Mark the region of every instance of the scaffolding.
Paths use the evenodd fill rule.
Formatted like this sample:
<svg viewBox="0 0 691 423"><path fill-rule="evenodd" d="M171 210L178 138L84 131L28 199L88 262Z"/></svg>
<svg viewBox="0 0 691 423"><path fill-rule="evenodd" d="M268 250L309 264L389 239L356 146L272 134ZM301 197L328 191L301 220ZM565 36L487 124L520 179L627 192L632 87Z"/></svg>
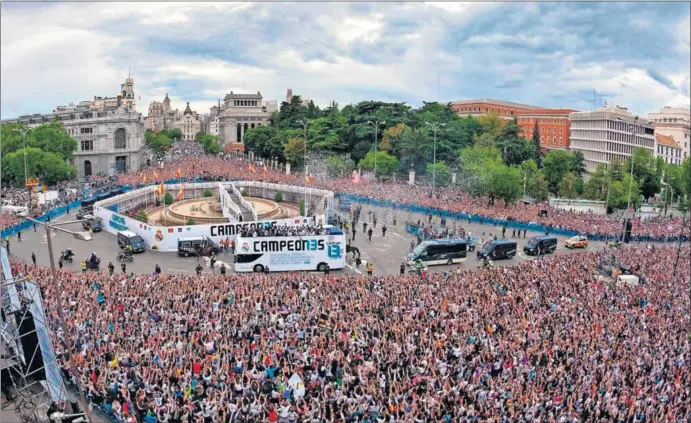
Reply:
<svg viewBox="0 0 691 423"><path fill-rule="evenodd" d="M60 371L61 367L52 344L49 324L44 310L41 289L37 282L26 276L13 277L9 267L6 251L3 247L1 251L2 266L0 291L2 308L0 326L0 368L4 377L2 381L3 393L10 393L15 397L12 402L18 421L25 423L49 422L48 413L61 420L77 418L84 415L83 411L70 414L65 413L67 402L69 396ZM24 351L24 347L27 343L26 337L34 337L38 342L32 346L33 351ZM56 337L64 344L63 334L59 330ZM21 330L22 325L30 321L29 330ZM8 413L9 407L2 407ZM60 351L67 351L65 347Z"/></svg>

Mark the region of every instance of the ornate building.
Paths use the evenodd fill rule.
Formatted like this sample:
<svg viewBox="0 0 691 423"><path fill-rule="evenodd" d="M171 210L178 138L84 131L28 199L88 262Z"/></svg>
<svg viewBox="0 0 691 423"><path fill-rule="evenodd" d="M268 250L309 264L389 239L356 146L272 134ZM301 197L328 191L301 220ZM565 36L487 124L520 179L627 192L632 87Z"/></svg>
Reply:
<svg viewBox="0 0 691 423"><path fill-rule="evenodd" d="M171 109L168 93L167 92L163 102L150 102L148 114L145 124L146 128L156 132L173 129L175 117L175 111Z"/></svg>
<svg viewBox="0 0 691 423"><path fill-rule="evenodd" d="M188 101L186 108L182 114L181 114L176 111L175 115L174 128L179 129L182 133L182 140L194 140L198 132L202 131L202 123L199 115L191 110Z"/></svg>
<svg viewBox="0 0 691 423"><path fill-rule="evenodd" d="M271 114L264 105L263 98L260 92L253 94L237 94L232 91L224 97L223 102L211 109L211 114L210 119L218 118L217 128L219 140L226 150L234 150L232 149L244 150L243 140L245 132L251 128L264 125L268 125Z"/></svg>
<svg viewBox="0 0 691 423"><path fill-rule="evenodd" d="M99 174L110 176L119 173L137 172L145 160L143 151L144 139L144 118L134 110L134 81L128 77L123 87L123 93L115 97L95 97L95 101L82 101L76 105L58 106L52 113L27 115L4 121L22 123L31 128L47 122L56 121L62 122L66 130L77 142L77 149L73 155L72 162L80 177Z"/></svg>

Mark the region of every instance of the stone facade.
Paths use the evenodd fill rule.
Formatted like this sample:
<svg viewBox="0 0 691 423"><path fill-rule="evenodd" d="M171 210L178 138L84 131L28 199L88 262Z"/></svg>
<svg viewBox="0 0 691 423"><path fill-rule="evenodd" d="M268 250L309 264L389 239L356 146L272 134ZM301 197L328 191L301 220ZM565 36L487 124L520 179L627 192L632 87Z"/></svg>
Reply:
<svg viewBox="0 0 691 423"><path fill-rule="evenodd" d="M607 165L615 161L623 162L631 155L634 148L641 147L647 149L651 154L655 155L655 141L653 124L634 116L626 108L614 107L605 107L594 111L575 112L569 115L571 127L571 140L570 147L571 151L579 151L583 153L585 165L588 172L594 171L599 164Z"/></svg>
<svg viewBox="0 0 691 423"><path fill-rule="evenodd" d="M186 108L182 114L176 112L175 116L174 127L175 129L179 129L182 133L182 139L190 141L196 139L196 134L202 130L202 123L199 115L191 110L189 103L188 101Z"/></svg>
<svg viewBox="0 0 691 423"><path fill-rule="evenodd" d="M657 113L652 113L648 114L648 118L654 122L656 134L660 134L671 138L681 147L682 153L682 158L688 157L691 153L691 110L688 108L682 108L664 107Z"/></svg>
<svg viewBox="0 0 691 423"><path fill-rule="evenodd" d="M170 130L174 128L175 114L176 111L172 110L170 105L170 101L167 92L163 102L150 102L148 114L146 118L145 127L155 132L158 132L162 130Z"/></svg>
<svg viewBox="0 0 691 423"><path fill-rule="evenodd" d="M232 91L224 97L223 103L218 105L216 112L212 107L211 114L213 117L215 112L218 119L218 137L225 150L244 150L243 139L246 131L257 126L268 125L271 114L267 109L263 102L263 98L260 92L253 94L237 94Z"/></svg>
<svg viewBox="0 0 691 423"><path fill-rule="evenodd" d="M552 149L557 149L568 150L570 143L570 125L569 114L577 111L570 109L537 109L530 112L520 113L517 116L517 120L520 130L520 134L530 141L533 136L533 132L537 121L540 137L540 144L541 150L546 151Z"/></svg>
<svg viewBox="0 0 691 423"><path fill-rule="evenodd" d="M469 115L478 118L489 113L497 113L502 119L510 120L520 114L528 113L536 109L541 109L540 107L523 104L500 100L488 99L474 99L470 100L462 100L451 102L451 107L461 118Z"/></svg>
<svg viewBox="0 0 691 423"><path fill-rule="evenodd" d="M79 177L101 174L110 176L119 173L138 172L144 161L144 118L134 110L134 81L129 77L123 85L123 92L116 97L95 97L95 101L83 101L76 105L58 106L52 113L27 115L4 121L22 123L30 128L53 121L61 121L66 131L77 141L77 148L73 156L72 163L76 168Z"/></svg>

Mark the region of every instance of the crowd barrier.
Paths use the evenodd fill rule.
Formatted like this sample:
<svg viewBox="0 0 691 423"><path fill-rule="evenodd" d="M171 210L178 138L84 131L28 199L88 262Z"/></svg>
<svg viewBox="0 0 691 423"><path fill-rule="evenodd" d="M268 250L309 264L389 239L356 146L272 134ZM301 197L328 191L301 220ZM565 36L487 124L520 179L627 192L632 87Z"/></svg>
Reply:
<svg viewBox="0 0 691 423"><path fill-rule="evenodd" d="M46 222L49 217L51 221L67 213L67 210L73 211L79 209L81 205L81 199L70 203L66 206L62 206L51 210L41 216L36 218L37 221ZM25 220L20 223L7 228L3 229L0 236L3 240L11 237L20 231L25 231L33 227L33 223L27 220Z"/></svg>
<svg viewBox="0 0 691 423"><path fill-rule="evenodd" d="M445 210L421 206L413 204L407 204L395 203L389 200L382 200L349 194L335 193L336 197L342 202L358 203L400 210L427 215L439 216L459 220L464 220L481 224L490 224L496 226L506 226L509 228L560 235L569 237L580 234L576 231L560 228L548 228L541 224L534 222L527 223L509 219L497 219L475 214L470 214L463 212L452 212ZM654 237L647 235L632 235L632 240L639 242L679 242L679 236L669 237ZM589 239L595 241L607 241L619 239L619 235L604 235L590 233L585 235ZM689 238L682 235L681 240L685 243Z"/></svg>

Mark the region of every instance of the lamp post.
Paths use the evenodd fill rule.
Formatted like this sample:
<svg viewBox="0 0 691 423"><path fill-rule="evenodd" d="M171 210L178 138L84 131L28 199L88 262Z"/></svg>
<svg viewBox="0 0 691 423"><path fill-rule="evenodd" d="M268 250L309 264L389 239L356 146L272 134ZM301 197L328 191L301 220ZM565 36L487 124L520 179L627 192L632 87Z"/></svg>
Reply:
<svg viewBox="0 0 691 423"><path fill-rule="evenodd" d="M437 130L441 127L445 126L445 123L433 123L425 122L425 125L433 129L434 134L433 143L433 190L437 189L436 188L436 142Z"/></svg>
<svg viewBox="0 0 691 423"><path fill-rule="evenodd" d="M53 285L58 288L56 298L60 327L65 337L70 359L70 372L77 385L78 397L79 402L87 422L91 421L88 406L81 388L80 379L73 358L77 353L74 341L65 323L64 309L61 297L62 289L57 286L58 282L51 237L50 229L70 234L78 240L87 241L93 240L89 232L83 232L70 231L57 226L62 225L82 222L80 221L72 221L50 224L45 223L31 218L25 218L35 224L39 224L44 226L46 230L47 243L51 268L51 274Z"/></svg>
<svg viewBox="0 0 691 423"><path fill-rule="evenodd" d="M377 179L377 151L378 133L378 129L379 125L383 125L387 122L385 121L377 121L373 122L371 121L367 121L367 124L374 126L375 130L374 135L374 173L375 183Z"/></svg>
<svg viewBox="0 0 691 423"><path fill-rule="evenodd" d="M640 125L638 123L639 117L635 115L633 123L626 122L625 120L620 117L616 117L616 120L627 124L631 126L631 137L630 141L631 149L631 165L630 178L628 199L627 204L627 214L631 206L632 185L633 181L633 173L635 160L635 156L633 154L633 150L635 145L636 129L639 126L647 125L652 123L652 121L647 121ZM623 240L626 224L626 220L624 220L623 228L622 233L622 238Z"/></svg>
<svg viewBox="0 0 691 423"><path fill-rule="evenodd" d="M303 126L304 132L304 162L305 170L304 172L305 176L304 185L305 183L304 204L305 202L304 209L304 214L307 215L307 209L308 211L307 202L307 180L308 176L307 153L307 133L308 121L299 120L296 122Z"/></svg>

